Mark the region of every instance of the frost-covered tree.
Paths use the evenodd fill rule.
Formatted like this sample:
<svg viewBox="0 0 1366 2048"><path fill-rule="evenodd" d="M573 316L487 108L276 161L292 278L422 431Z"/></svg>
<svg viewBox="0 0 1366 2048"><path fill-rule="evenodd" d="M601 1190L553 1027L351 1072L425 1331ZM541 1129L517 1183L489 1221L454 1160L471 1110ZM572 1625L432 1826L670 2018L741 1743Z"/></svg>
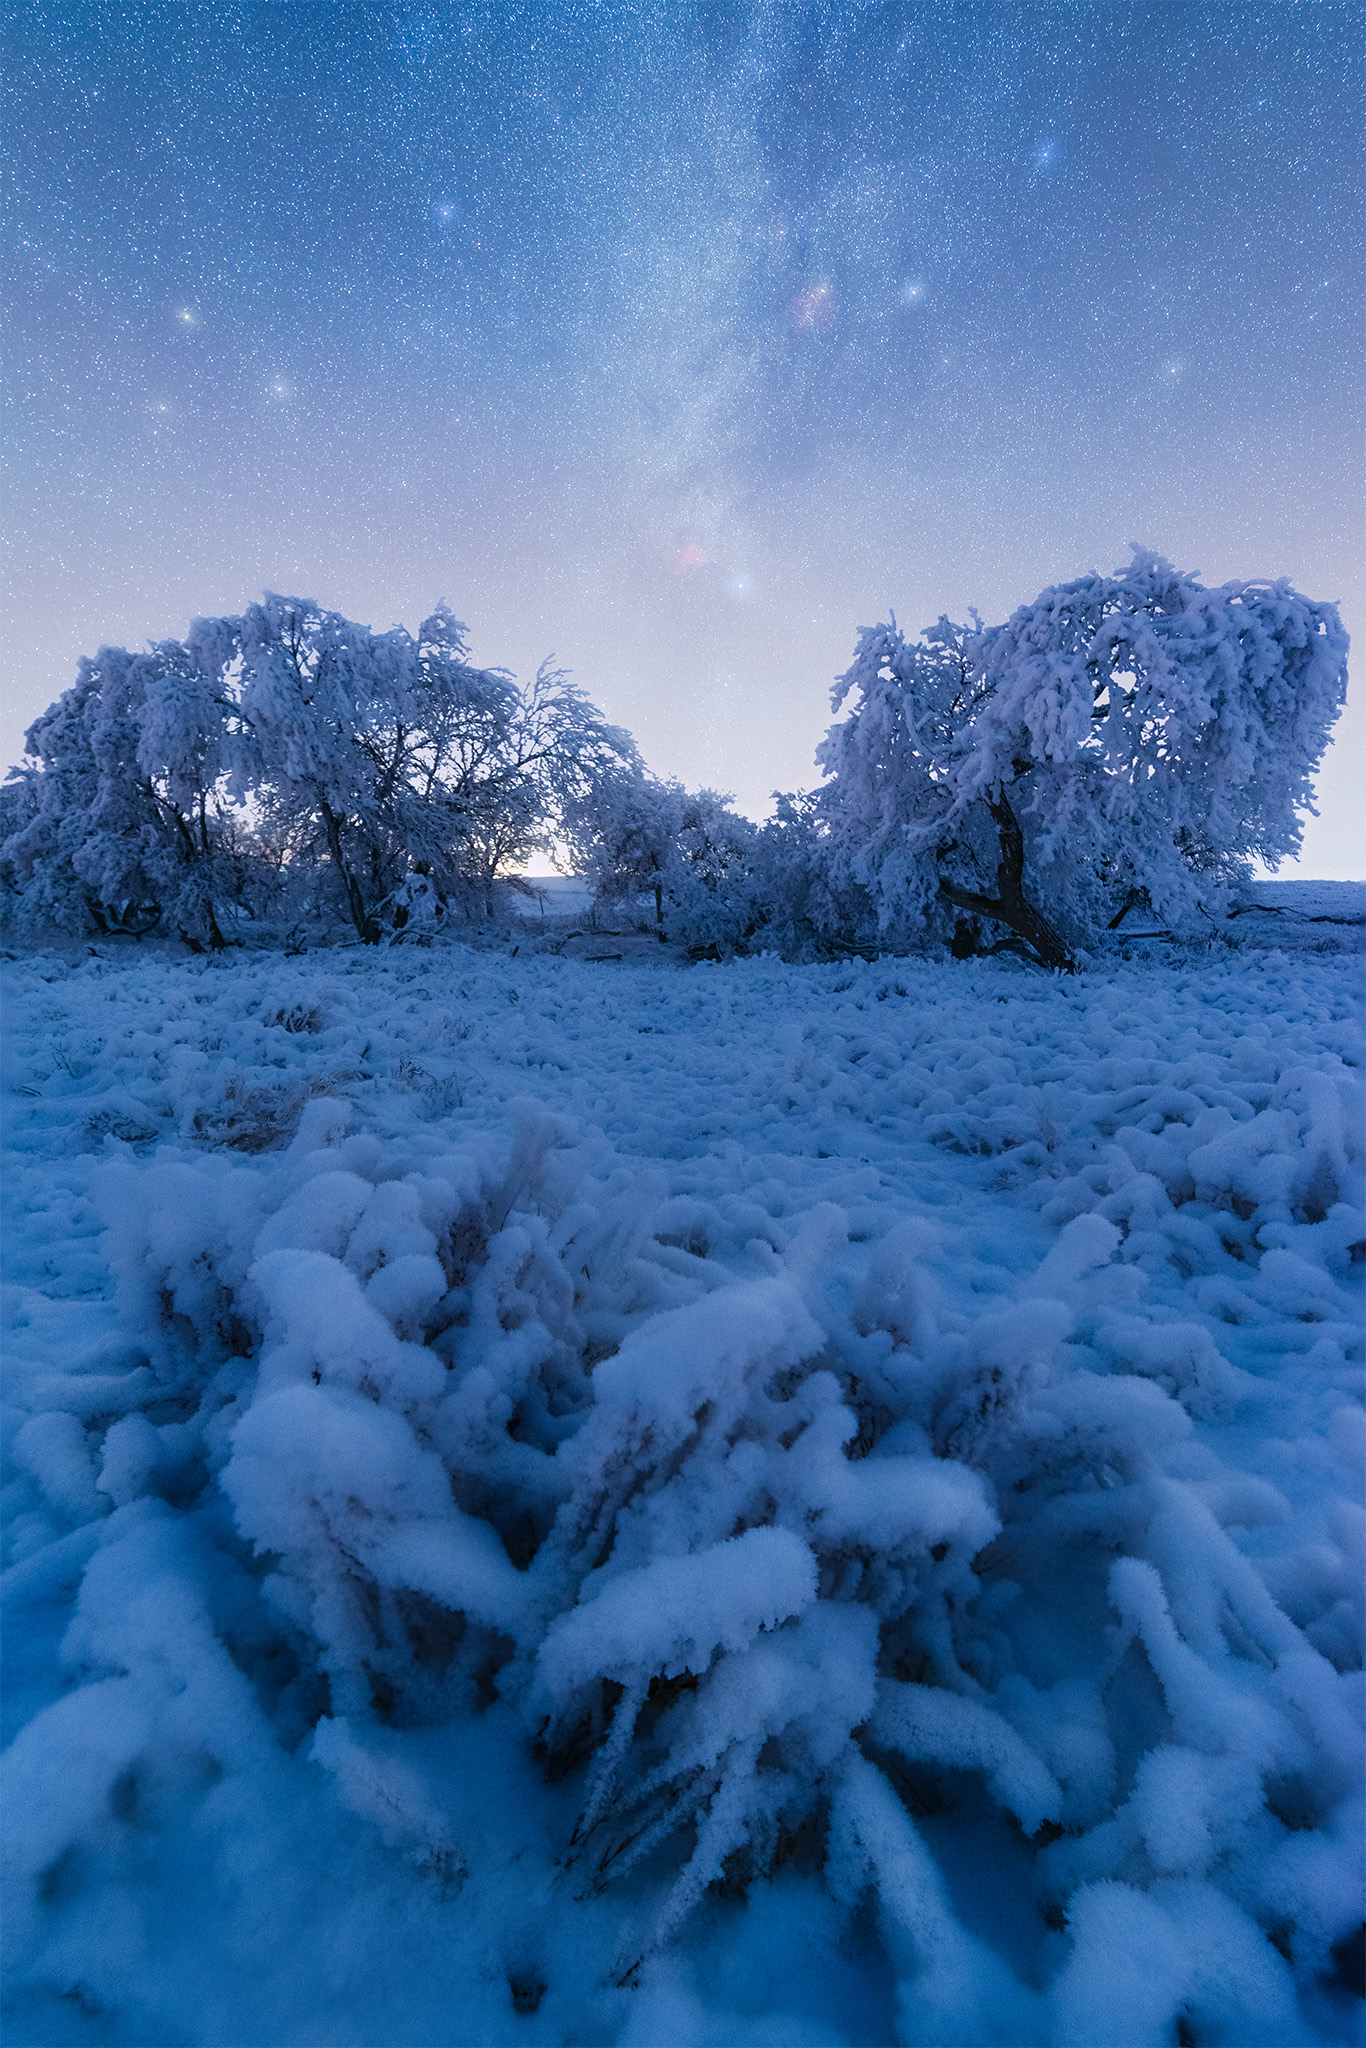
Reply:
<svg viewBox="0 0 1366 2048"><path fill-rule="evenodd" d="M479 821L468 842L477 857L477 879L486 896L496 880L522 864L532 852L549 850L571 816L588 816L608 802L618 783L637 779L643 774L635 745L625 729L611 725L566 674L545 662L531 685L517 696L499 755L461 798Z"/></svg>
<svg viewBox="0 0 1366 2048"><path fill-rule="evenodd" d="M762 942L788 959L826 958L874 941L877 934L877 916L868 889L845 874L835 877L828 816L819 791L794 793L774 792L774 813L761 830L754 860L753 884L762 912Z"/></svg>
<svg viewBox="0 0 1366 2048"><path fill-rule="evenodd" d="M235 693L247 731L248 776L274 825L287 831L296 856L310 869L329 868L359 937L379 938L376 909L394 882L388 859L406 762L409 651L406 634L378 635L310 602L269 595L241 616L195 620L186 642L198 667Z"/></svg>
<svg viewBox="0 0 1366 2048"><path fill-rule="evenodd" d="M676 857L666 893L670 931L696 952L722 955L744 945L760 929L765 916L757 871L758 827L734 810L731 796L703 788L684 795L676 841Z"/></svg>
<svg viewBox="0 0 1366 2048"><path fill-rule="evenodd" d="M687 800L685 791L675 781L661 782L642 771L625 769L604 779L565 809L562 844L572 871L591 882L598 903L608 904L647 894L653 895L657 926L664 927L664 893L678 860L677 842Z"/></svg>
<svg viewBox="0 0 1366 2048"><path fill-rule="evenodd" d="M311 602L271 595L239 617L196 621L188 642L204 668L239 681L241 711L252 735L254 780L271 812L285 821L338 883L347 914L363 941L380 938L382 909L418 865L441 891L488 891L542 842L559 808L582 795L607 768L635 757L630 737L606 722L580 689L546 664L526 691L505 671L476 669L466 659L465 627L443 606L422 624L415 638L399 627L379 635Z"/></svg>
<svg viewBox="0 0 1366 2048"><path fill-rule="evenodd" d="M8 851L36 820L38 803L36 780L31 769L12 768L0 786L0 902L6 922L12 922L22 913L23 893L20 875Z"/></svg>
<svg viewBox="0 0 1366 2048"><path fill-rule="evenodd" d="M855 706L819 748L835 878L870 890L883 925L943 932L962 914L1003 926L1048 966L1071 966L1074 946L1142 901L1170 928L1190 930L1225 907L1228 889L1256 858L1273 866L1295 851L1313 796L1312 779L1345 696L1347 639L1334 606L1303 598L1286 583L1231 582L1214 590L1139 548L1129 569L1051 588L995 629L940 622L910 643L893 621L861 632L854 662L832 693L835 710L853 693Z"/></svg>
<svg viewBox="0 0 1366 2048"><path fill-rule="evenodd" d="M237 761L240 720L179 643L169 640L138 654L107 647L81 662L76 683L30 728L26 741L30 762L17 778L24 786L21 822L5 836L5 864L22 891L23 913L74 929L142 934L164 923L196 947L224 945L218 917L225 901L240 898L243 880Z"/></svg>
<svg viewBox="0 0 1366 2048"><path fill-rule="evenodd" d="M653 894L658 929L700 954L724 954L743 946L767 920L763 884L759 869L759 830L734 810L732 798L707 789L690 792L676 781L659 782L635 767L604 778L564 811L564 850L575 871L591 880L600 904Z"/></svg>
<svg viewBox="0 0 1366 2048"><path fill-rule="evenodd" d="M470 909L544 842L567 805L588 803L603 777L637 768L634 747L563 674L545 665L526 689L505 672L472 666L464 627L443 604L412 635L400 627L378 634L308 600L269 595L240 615L196 620L186 638L136 653L107 648L82 664L76 684L29 731L30 759L7 798L3 852L5 880L23 917L112 933L174 928L193 945L223 945L219 916L225 900L312 920L339 910L366 942L413 921L439 921L452 897Z"/></svg>

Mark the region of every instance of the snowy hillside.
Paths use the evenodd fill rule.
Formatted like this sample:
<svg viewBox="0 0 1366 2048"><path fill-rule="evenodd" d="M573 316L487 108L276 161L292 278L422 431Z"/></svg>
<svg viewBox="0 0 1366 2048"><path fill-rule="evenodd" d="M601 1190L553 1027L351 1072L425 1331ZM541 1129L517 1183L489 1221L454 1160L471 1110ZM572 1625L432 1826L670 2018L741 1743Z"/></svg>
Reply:
<svg viewBox="0 0 1366 2048"><path fill-rule="evenodd" d="M1286 2044L1356 2039L1362 1720L1362 1176L1360 958L1305 937L1193 964L1155 947L1065 980L1001 962L599 964L511 945L188 960L70 950L12 959L8 974L6 1771L9 2048L67 2044L722 2044Z"/></svg>

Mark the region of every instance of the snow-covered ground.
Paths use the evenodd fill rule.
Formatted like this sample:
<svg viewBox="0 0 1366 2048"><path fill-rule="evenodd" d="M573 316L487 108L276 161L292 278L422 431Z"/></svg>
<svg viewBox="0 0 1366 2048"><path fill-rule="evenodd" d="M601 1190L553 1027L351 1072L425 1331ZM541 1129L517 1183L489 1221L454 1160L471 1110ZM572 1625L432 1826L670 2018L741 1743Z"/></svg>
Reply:
<svg viewBox="0 0 1366 2048"><path fill-rule="evenodd" d="M1251 884L1246 892L1248 903L1270 907L1287 917L1327 923L1361 923L1366 912L1366 882L1346 880L1280 880L1268 878ZM573 878L568 878L570 887L574 886Z"/></svg>
<svg viewBox="0 0 1366 2048"><path fill-rule="evenodd" d="M1323 951L1265 943L1192 963L1152 947L1063 981L1014 963L590 963L518 942L204 962L67 949L8 964L6 1822L8 2048L65 2044L725 2044L1288 2044L1357 2038L1362 1746L1362 1178L1360 958L1330 926Z"/></svg>

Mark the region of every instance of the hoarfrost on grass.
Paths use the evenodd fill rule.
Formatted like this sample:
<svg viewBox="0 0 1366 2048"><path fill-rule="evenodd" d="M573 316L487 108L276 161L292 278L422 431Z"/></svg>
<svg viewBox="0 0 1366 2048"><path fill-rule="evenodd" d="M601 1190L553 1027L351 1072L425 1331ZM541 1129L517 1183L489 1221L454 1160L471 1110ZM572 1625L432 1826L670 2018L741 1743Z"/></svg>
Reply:
<svg viewBox="0 0 1366 2048"><path fill-rule="evenodd" d="M451 946L419 953L203 963L38 954L8 967L7 1833L12 2042L811 2042L1309 2042L1353 2039L1352 1932L1360 1919L1362 1064L1357 961L1252 950L1207 964L1118 962L1061 984L1001 963L614 969Z"/></svg>

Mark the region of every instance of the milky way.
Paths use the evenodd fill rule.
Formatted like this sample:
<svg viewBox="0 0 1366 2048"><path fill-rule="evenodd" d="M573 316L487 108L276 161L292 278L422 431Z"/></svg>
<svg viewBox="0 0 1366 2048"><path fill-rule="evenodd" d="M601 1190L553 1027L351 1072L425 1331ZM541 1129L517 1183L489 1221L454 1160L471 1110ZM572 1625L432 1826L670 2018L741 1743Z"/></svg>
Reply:
<svg viewBox="0 0 1366 2048"><path fill-rule="evenodd" d="M1361 621L1361 10L1321 0L1311 5L686 5L80 5L11 9L11 553L7 759L84 650L182 632L193 613L239 608L264 586L312 595L374 625L417 621L443 596L470 625L476 658L525 671L553 651L665 772L730 789L757 816L774 787L810 783L832 675L849 661L856 627L894 610L908 627L976 605L989 619L1085 567L1116 568L1138 538L1211 578L1283 574ZM1313 872L1360 873L1366 864L1343 736L1306 849Z"/></svg>

